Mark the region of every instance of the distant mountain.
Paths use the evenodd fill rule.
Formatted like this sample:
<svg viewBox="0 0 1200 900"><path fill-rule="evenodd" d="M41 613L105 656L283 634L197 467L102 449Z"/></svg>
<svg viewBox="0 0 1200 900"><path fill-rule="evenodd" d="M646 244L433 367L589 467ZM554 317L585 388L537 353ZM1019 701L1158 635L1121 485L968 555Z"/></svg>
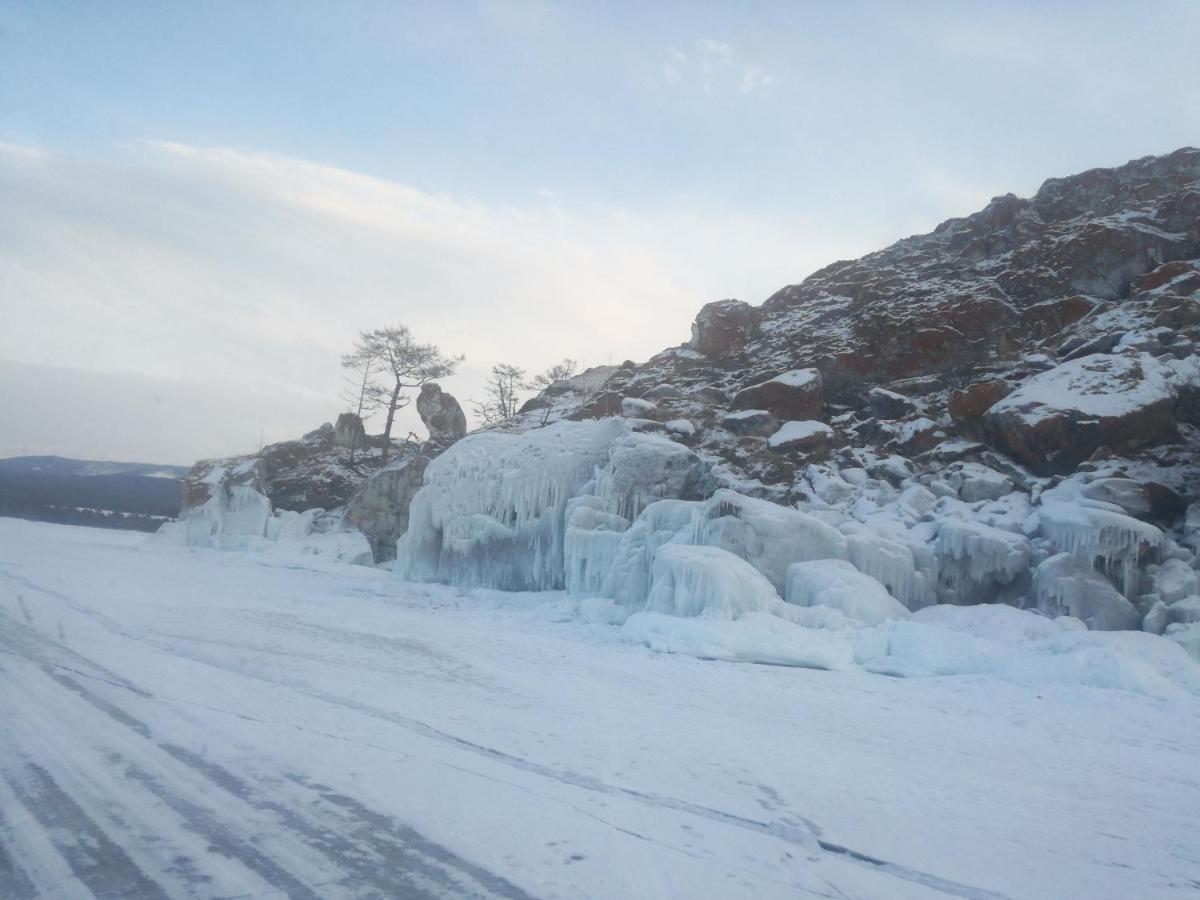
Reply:
<svg viewBox="0 0 1200 900"><path fill-rule="evenodd" d="M0 515L59 523L153 531L163 522L177 515L180 507L180 482L187 469L180 466L68 459L55 456L28 456L0 460Z"/></svg>

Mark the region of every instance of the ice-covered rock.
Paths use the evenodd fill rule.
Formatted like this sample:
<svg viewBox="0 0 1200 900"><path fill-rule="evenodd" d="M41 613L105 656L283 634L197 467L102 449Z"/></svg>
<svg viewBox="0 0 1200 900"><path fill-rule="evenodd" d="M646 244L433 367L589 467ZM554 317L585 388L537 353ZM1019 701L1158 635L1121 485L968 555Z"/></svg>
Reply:
<svg viewBox="0 0 1200 900"><path fill-rule="evenodd" d="M1162 635L1170 621L1170 615L1166 604L1159 600L1155 600L1143 617L1141 626L1142 630L1148 633Z"/></svg>
<svg viewBox="0 0 1200 900"><path fill-rule="evenodd" d="M778 592L784 589L787 567L794 562L822 559L847 559L846 540L842 534L816 517L768 501L747 497L727 489L720 489L706 502L695 521L690 543L719 547L747 561L767 578Z"/></svg>
<svg viewBox="0 0 1200 900"><path fill-rule="evenodd" d="M548 590L566 587L565 551L568 505L572 499L591 495L590 508L631 520L658 497L686 495L700 470L698 459L686 448L661 436L631 432L625 420L611 418L581 422L562 421L524 433L481 432L459 441L427 467L423 485L410 506L408 532L398 541L395 571L400 578L512 590ZM599 584L603 563L586 561L586 554L594 551L606 558L616 549L614 540L603 535L588 543L580 532L587 530L582 516L573 523L572 565L590 567L581 584Z"/></svg>
<svg viewBox="0 0 1200 900"><path fill-rule="evenodd" d="M925 573L918 570L914 553L908 545L875 533L859 532L846 536L849 561L859 570L884 585L888 592L912 611L937 601L935 593Z"/></svg>
<svg viewBox="0 0 1200 900"><path fill-rule="evenodd" d="M1200 595L1192 595L1176 601L1168 605L1168 613L1171 625L1178 623L1185 624L1200 623Z"/></svg>
<svg viewBox="0 0 1200 900"><path fill-rule="evenodd" d="M787 569L784 599L789 603L801 606L825 606L836 609L851 619L873 626L888 619L905 618L909 612L898 600L891 596L880 582L859 570L849 562L841 559L822 559L791 564Z"/></svg>
<svg viewBox="0 0 1200 900"><path fill-rule="evenodd" d="M777 592L761 573L743 560L717 547L671 544L660 548L654 561L651 586L646 607L648 611L679 616L702 616L733 619L750 612L767 612L780 602Z"/></svg>
<svg viewBox="0 0 1200 900"><path fill-rule="evenodd" d="M1153 577L1153 591L1169 606L1187 597L1200 593L1200 577L1192 566L1179 559L1167 559L1156 568Z"/></svg>
<svg viewBox="0 0 1200 900"><path fill-rule="evenodd" d="M1118 507L1083 500L1078 502L1050 501L1043 503L1039 510L1041 533L1060 548L1082 558L1090 564L1098 561L1105 569L1119 578L1124 594L1127 598L1134 596L1139 574L1138 563L1143 554L1156 550L1163 545L1164 535L1157 527L1125 515Z"/></svg>
<svg viewBox="0 0 1200 900"><path fill-rule="evenodd" d="M986 500L995 500L1013 491L1014 487L1013 481L1007 476L979 463L966 462L956 464L945 476L946 482L956 488L961 499L969 503Z"/></svg>
<svg viewBox="0 0 1200 900"><path fill-rule="evenodd" d="M1176 643L1186 651L1194 659L1200 662L1200 622L1190 624L1174 624L1168 625L1164 633L1165 638Z"/></svg>
<svg viewBox="0 0 1200 900"><path fill-rule="evenodd" d="M967 519L944 519L938 527L936 547L940 562L940 582L948 591L948 599L958 603L973 603L988 602L996 597L999 590L1013 584L1028 573L1031 559L1030 540L1024 536Z"/></svg>
<svg viewBox="0 0 1200 900"><path fill-rule="evenodd" d="M1061 553L1044 561L1036 568L1033 579L1033 594L1039 610L1051 617L1069 615L1082 621L1091 629L1099 630L1139 629L1141 618L1133 604L1118 592L1107 579L1086 561L1070 553Z"/></svg>

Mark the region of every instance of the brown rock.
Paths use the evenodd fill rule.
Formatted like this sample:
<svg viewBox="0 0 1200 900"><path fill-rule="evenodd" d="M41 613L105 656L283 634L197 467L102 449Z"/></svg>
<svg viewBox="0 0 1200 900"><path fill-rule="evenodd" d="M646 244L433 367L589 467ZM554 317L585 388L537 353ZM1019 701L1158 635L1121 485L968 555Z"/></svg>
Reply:
<svg viewBox="0 0 1200 900"><path fill-rule="evenodd" d="M749 304L738 300L729 299L707 303L697 315L692 326L692 336L688 346L710 357L723 357L733 355L741 351L752 335L754 326L754 313Z"/></svg>
<svg viewBox="0 0 1200 900"><path fill-rule="evenodd" d="M1068 474L1103 445L1120 453L1174 435L1175 394L1161 363L1149 355L1112 355L1098 354L1071 361L1035 376L988 410L981 422L982 438L1041 474Z"/></svg>
<svg viewBox="0 0 1200 900"><path fill-rule="evenodd" d="M953 420L961 425L968 426L976 425L988 409L1012 391L1012 385L1002 379L994 379L973 383L962 389L951 392L948 402L948 411Z"/></svg>
<svg viewBox="0 0 1200 900"><path fill-rule="evenodd" d="M789 371L768 380L743 389L734 396L733 407L738 410L765 409L781 420L815 420L820 419L823 405L822 377L818 370L809 368Z"/></svg>

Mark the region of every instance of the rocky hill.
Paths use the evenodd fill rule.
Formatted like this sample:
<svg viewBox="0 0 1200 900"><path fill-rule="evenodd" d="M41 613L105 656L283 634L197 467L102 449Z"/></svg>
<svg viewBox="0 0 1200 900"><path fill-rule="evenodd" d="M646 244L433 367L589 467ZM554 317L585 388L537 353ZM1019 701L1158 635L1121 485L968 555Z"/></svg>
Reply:
<svg viewBox="0 0 1200 900"><path fill-rule="evenodd" d="M1032 199L1000 196L979 212L855 261L834 263L755 307L735 299L710 303L697 314L689 341L641 363L594 369L548 388L503 425L456 441L437 441L364 482L344 522L368 535L376 560L389 558L394 541L400 577L515 590L563 589L580 598L608 597L624 610L731 619L763 614L810 629L893 620L930 604L1003 603L1063 620L1062 628L1139 629L1166 635L1200 655L1200 218L1200 150L1185 150L1046 182Z"/></svg>

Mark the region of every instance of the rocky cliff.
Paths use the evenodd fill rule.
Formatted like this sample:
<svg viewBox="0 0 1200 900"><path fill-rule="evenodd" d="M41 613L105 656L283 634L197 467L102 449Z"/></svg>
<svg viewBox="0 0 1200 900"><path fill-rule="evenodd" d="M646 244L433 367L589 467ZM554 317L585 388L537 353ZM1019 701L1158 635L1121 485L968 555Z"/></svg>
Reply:
<svg viewBox="0 0 1200 900"><path fill-rule="evenodd" d="M566 588L574 593L612 597L637 609L738 610L721 591L744 562L770 583L753 590L802 604L813 578L856 584L841 565L874 579L910 610L933 603L1001 602L1076 619L1095 629L1145 628L1200 650L1200 589L1195 552L1200 536L1200 150L1185 150L1046 182L1033 198L998 197L981 211L857 260L832 264L754 307L735 299L712 302L697 314L690 340L641 363L594 371L552 387L491 435L470 436L423 470L396 569L406 576L498 587ZM788 568L826 558L839 561L818 573ZM668 544L692 550L659 554Z"/></svg>

